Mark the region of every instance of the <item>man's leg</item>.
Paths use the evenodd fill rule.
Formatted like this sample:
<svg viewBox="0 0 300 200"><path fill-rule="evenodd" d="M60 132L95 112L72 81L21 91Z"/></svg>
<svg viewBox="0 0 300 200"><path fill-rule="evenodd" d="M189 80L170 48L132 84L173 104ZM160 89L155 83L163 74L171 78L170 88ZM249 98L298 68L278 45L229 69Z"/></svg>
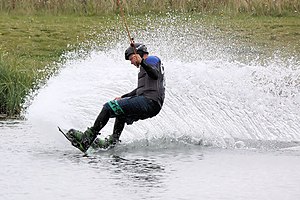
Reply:
<svg viewBox="0 0 300 200"><path fill-rule="evenodd" d="M104 140L97 138L94 142L92 146L94 148L107 148L111 145L113 145L117 143L123 130L126 122L129 125L136 121L140 119L145 119L154 116L154 111L151 104L150 100L148 100L144 97L141 96L137 97L127 98L123 98L120 100L114 100L109 102L104 105L108 110L102 110L97 118L93 127L94 131L99 132L106 124L109 118L116 117L116 120L114 126L113 134Z"/></svg>
<svg viewBox="0 0 300 200"><path fill-rule="evenodd" d="M113 143L114 143L118 142L122 132L125 126L125 118L123 117L116 117L114 125L113 133L112 135Z"/></svg>
<svg viewBox="0 0 300 200"><path fill-rule="evenodd" d="M113 134L108 136L108 138L102 139L96 138L92 145L93 148L96 149L98 148L105 149L116 144L119 140L121 134L125 126L125 119L122 117L116 117L116 118L114 126Z"/></svg>
<svg viewBox="0 0 300 200"><path fill-rule="evenodd" d="M99 133L102 128L106 125L109 119L112 115L112 111L111 110L107 105L108 104L105 104L102 109L95 121L93 127L91 127L94 133L97 134Z"/></svg>

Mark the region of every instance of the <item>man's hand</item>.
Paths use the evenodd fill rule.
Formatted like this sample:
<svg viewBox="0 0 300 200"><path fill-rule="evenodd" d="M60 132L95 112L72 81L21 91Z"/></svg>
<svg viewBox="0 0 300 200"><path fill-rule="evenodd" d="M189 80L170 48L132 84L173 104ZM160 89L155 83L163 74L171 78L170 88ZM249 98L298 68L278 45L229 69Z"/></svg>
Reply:
<svg viewBox="0 0 300 200"><path fill-rule="evenodd" d="M142 59L140 55L139 54L135 54L138 66L139 65L140 65L142 61Z"/></svg>
<svg viewBox="0 0 300 200"><path fill-rule="evenodd" d="M136 65L134 66L139 66L141 64L142 60L141 56L138 54L132 54L129 58L132 64Z"/></svg>
<svg viewBox="0 0 300 200"><path fill-rule="evenodd" d="M115 97L114 101L115 100L120 100L122 98L120 97Z"/></svg>

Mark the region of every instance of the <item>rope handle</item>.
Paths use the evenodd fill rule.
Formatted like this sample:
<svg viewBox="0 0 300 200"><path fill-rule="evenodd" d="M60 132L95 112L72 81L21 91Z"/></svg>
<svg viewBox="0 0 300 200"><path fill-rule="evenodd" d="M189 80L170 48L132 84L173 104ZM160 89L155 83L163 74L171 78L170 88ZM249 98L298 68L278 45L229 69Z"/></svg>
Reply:
<svg viewBox="0 0 300 200"><path fill-rule="evenodd" d="M121 2L119 1L121 0L117 0L117 5L119 6L121 15L125 29L127 33L128 39L129 37L130 46L133 47L134 51L134 54L137 54L137 51L134 44L134 39L135 38L131 37L130 33L126 19L124 12L124 10Z"/></svg>

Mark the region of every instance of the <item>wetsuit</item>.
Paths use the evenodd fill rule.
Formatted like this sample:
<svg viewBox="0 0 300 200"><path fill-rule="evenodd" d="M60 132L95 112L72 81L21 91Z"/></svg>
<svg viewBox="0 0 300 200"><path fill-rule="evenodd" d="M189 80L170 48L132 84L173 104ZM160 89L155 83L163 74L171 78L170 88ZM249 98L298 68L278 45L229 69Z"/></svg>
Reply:
<svg viewBox="0 0 300 200"><path fill-rule="evenodd" d="M114 126L113 135L112 135L115 141L118 141L126 122L128 125L141 119L151 118L159 113L163 104L165 96L165 84L164 69L160 59L155 56L148 56L145 60L143 59L140 66L140 71L138 75L138 87L131 92L124 95L118 100L113 100L104 104L103 108L97 118L93 126L93 130L98 133L106 124L110 118L116 118Z"/></svg>

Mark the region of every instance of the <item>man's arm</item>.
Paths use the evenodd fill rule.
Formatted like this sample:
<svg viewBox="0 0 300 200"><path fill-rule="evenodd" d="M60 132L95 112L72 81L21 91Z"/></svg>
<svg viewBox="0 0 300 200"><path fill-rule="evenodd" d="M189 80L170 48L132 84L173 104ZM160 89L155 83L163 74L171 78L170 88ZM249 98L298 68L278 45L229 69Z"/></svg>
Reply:
<svg viewBox="0 0 300 200"><path fill-rule="evenodd" d="M141 64L141 65L145 70L149 77L155 80L159 79L158 78L158 76L160 72L159 71L160 60L155 58L149 58L145 60L143 58Z"/></svg>

